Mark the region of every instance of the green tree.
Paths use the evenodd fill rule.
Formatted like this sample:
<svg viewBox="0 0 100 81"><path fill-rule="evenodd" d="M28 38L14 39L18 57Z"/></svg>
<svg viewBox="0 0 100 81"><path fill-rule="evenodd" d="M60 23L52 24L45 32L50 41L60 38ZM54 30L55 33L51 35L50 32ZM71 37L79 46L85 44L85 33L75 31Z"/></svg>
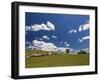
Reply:
<svg viewBox="0 0 100 81"><path fill-rule="evenodd" d="M69 52L69 49L66 49L66 53L69 54L70 50Z"/></svg>
<svg viewBox="0 0 100 81"><path fill-rule="evenodd" d="M87 52L85 51L82 51L78 52L78 54L87 54Z"/></svg>

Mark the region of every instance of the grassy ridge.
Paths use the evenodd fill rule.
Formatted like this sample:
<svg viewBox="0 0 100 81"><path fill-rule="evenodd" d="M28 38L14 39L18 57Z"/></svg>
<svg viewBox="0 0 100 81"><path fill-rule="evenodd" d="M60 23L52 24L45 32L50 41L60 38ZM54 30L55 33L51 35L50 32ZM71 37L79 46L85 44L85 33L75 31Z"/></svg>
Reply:
<svg viewBox="0 0 100 81"><path fill-rule="evenodd" d="M64 66L72 66L85 65L89 65L89 54L85 54L75 55L70 55L66 54L68 55L62 54L57 54L53 56L46 56L38 57L34 57L26 58L25 61L25 67L28 68L44 67L49 67ZM37 53L37 54L40 53L46 53L46 51L40 51L34 50L36 51L26 51L26 54Z"/></svg>

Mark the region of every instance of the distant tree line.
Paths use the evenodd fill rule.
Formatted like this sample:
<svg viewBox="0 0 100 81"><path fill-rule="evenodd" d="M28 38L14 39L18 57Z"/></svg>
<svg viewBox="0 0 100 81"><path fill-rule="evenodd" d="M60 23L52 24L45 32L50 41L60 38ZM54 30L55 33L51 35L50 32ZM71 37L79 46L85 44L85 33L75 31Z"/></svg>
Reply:
<svg viewBox="0 0 100 81"><path fill-rule="evenodd" d="M81 51L79 52L77 53L79 54L89 54L85 51Z"/></svg>
<svg viewBox="0 0 100 81"><path fill-rule="evenodd" d="M78 54L90 54L85 51L82 50L77 53ZM68 49L66 49L66 53L69 54L70 52L70 50Z"/></svg>

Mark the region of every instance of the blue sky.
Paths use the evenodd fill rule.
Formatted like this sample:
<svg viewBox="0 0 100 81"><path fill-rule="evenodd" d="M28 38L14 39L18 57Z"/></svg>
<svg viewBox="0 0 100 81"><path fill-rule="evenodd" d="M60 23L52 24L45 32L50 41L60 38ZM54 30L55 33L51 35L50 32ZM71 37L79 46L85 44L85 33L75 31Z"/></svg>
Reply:
<svg viewBox="0 0 100 81"><path fill-rule="evenodd" d="M56 14L46 13L40 13L26 12L25 15L25 21L26 31L25 38L26 42L26 46L28 46L32 45L32 41L34 40L43 41L46 43L52 43L56 46L59 47L63 47L67 48L65 47L71 48L76 50L80 50L84 49L89 48L89 15L81 15L65 14L58 14L54 13ZM51 28L53 27L54 29L49 30L41 29L41 25L43 27L44 25L47 26L48 29L50 27L48 26L49 24ZM34 28L38 28L37 30Z"/></svg>

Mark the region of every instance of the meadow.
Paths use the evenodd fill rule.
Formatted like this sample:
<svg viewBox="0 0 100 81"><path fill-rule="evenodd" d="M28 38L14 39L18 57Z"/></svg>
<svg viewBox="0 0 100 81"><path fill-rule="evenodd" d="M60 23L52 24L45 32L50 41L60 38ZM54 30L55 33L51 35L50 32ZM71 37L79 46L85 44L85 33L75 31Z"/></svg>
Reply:
<svg viewBox="0 0 100 81"><path fill-rule="evenodd" d="M30 57L26 58L28 57L25 57L25 68L35 68L40 67L38 68L43 67L52 67L67 66L76 66L89 65L89 54L76 54L78 55L73 54L61 53L55 53L52 55L50 56L45 54L47 54L47 51L35 50L26 50L26 55L24 56L30 56L32 54L41 54L39 53L44 54L47 56L43 56L35 57L34 56Z"/></svg>

